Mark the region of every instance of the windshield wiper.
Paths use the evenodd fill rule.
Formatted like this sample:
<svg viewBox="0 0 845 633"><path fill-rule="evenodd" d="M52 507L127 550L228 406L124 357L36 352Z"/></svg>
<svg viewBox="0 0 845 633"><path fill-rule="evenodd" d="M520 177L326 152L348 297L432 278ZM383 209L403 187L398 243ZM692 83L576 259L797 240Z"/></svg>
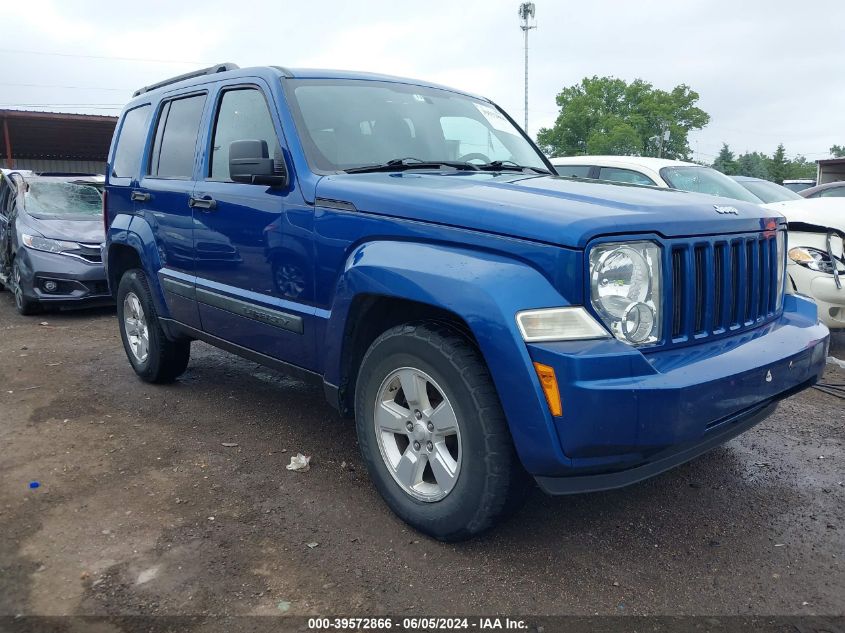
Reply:
<svg viewBox="0 0 845 633"><path fill-rule="evenodd" d="M440 160L432 161L427 161L411 157L405 158L393 159L384 163L350 168L342 170L348 173L360 173L394 171L401 171L413 169L437 169L443 167L449 167L460 170L466 170L477 171L480 167L471 163L459 161Z"/></svg>
<svg viewBox="0 0 845 633"><path fill-rule="evenodd" d="M532 171L536 173L549 174L553 173L543 168L531 166L524 166L509 160L498 160L487 163L476 165L478 169L486 171Z"/></svg>

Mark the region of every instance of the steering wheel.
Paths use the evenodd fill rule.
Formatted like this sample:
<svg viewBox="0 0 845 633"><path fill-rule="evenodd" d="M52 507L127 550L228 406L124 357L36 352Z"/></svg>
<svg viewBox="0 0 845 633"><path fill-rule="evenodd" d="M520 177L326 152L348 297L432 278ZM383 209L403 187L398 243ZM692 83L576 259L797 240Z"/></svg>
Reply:
<svg viewBox="0 0 845 633"><path fill-rule="evenodd" d="M484 163L488 163L492 162L489 157L481 153L469 153L459 157L457 160L463 162L468 162L474 160L480 160Z"/></svg>

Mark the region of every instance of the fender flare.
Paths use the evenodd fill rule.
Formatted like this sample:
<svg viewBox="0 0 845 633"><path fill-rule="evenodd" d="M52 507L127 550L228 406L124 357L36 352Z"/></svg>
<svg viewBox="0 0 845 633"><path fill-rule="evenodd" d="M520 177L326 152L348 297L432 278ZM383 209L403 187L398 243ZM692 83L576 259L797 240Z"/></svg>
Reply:
<svg viewBox="0 0 845 633"><path fill-rule="evenodd" d="M458 316L467 324L478 344L493 379L519 455L529 472L539 472L570 461L564 455L557 432L529 354L516 325L515 316L520 310L570 305L544 275L526 262L486 251L444 245L397 241L366 242L352 251L338 281L332 309L326 326L324 356L327 361L323 378L330 384L339 385L342 374L344 336L353 300L361 295L374 295L414 301L445 310Z"/></svg>
<svg viewBox="0 0 845 633"><path fill-rule="evenodd" d="M128 247L135 251L150 282L150 288L158 315L168 319L170 315L161 286L158 280L157 275L162 266L154 234L148 222L139 216L120 214L115 217L108 230L107 237L107 252L104 261L107 279L111 285L111 275L109 271L109 262L113 246L123 246ZM118 288L114 287L110 289L114 296Z"/></svg>

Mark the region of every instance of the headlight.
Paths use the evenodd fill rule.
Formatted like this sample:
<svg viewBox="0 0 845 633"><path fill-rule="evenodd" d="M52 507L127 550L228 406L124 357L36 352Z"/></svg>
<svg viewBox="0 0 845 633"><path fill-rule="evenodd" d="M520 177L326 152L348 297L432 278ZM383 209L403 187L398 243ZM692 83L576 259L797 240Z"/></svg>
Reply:
<svg viewBox="0 0 845 633"><path fill-rule="evenodd" d="M789 258L794 262L800 265L815 271L829 274L833 274L833 262L828 254L824 251L809 247L793 247L788 252Z"/></svg>
<svg viewBox="0 0 845 633"><path fill-rule="evenodd" d="M590 284L592 305L613 334L622 341L637 345L651 343L660 339L662 306L661 291L661 250L656 243L649 241L601 244L590 251Z"/></svg>
<svg viewBox="0 0 845 633"><path fill-rule="evenodd" d="M78 243L73 242L49 239L38 236L23 234L22 238L24 245L32 249L54 253L62 253L79 249Z"/></svg>

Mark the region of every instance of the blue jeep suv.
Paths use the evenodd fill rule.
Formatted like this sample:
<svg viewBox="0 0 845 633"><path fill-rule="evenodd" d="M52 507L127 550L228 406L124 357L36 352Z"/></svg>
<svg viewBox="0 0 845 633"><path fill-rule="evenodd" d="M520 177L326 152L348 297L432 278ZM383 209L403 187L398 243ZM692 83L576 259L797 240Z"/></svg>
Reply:
<svg viewBox="0 0 845 633"><path fill-rule="evenodd" d="M511 117L485 98L422 82L368 74L269 67L244 69L225 63L138 90L120 117L110 152L104 208L106 276L117 301L120 332L129 361L141 379L159 384L172 381L187 369L191 343L196 339L321 384L330 403L356 421L359 444L373 482L391 509L412 526L441 540L456 540L475 535L516 509L533 481L551 495L610 489L642 480L695 457L771 415L778 401L814 383L823 369L829 337L810 300L784 293L785 220L757 206L675 191L561 178Z"/></svg>

